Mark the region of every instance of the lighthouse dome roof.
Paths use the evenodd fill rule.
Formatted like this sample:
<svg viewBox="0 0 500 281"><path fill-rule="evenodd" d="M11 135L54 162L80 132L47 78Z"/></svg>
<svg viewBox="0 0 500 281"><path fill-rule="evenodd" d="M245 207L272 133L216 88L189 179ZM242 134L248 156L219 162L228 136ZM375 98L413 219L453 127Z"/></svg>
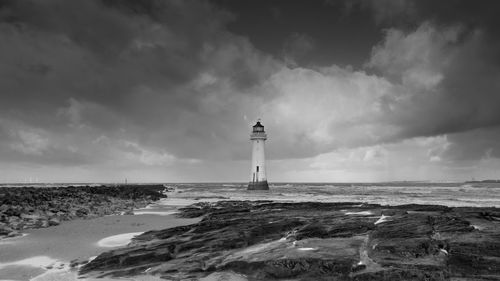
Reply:
<svg viewBox="0 0 500 281"><path fill-rule="evenodd" d="M261 128L265 127L259 122L261 121L257 121L257 123L252 127L263 127Z"/></svg>

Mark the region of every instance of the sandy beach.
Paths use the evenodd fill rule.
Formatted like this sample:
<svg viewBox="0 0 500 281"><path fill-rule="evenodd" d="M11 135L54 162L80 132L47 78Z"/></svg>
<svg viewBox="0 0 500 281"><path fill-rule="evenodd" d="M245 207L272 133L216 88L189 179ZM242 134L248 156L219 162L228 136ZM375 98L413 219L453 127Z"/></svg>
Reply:
<svg viewBox="0 0 500 281"><path fill-rule="evenodd" d="M70 271L70 262L75 260L83 261L96 256L104 251L125 245L135 235L149 230L160 229L195 223L200 219L181 219L174 216L172 210L163 211L156 209L137 210L138 215L130 215L108 216L86 220L76 220L64 222L60 225L48 228L27 230L23 236L0 240L0 280L33 280L37 281L46 280L69 280L76 279L76 273ZM147 280L143 278L139 280Z"/></svg>

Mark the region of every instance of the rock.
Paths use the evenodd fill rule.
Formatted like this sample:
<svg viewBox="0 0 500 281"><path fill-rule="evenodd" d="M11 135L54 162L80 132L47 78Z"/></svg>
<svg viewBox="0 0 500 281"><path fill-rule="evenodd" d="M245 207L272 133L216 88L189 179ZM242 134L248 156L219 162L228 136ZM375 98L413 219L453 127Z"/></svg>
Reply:
<svg viewBox="0 0 500 281"><path fill-rule="evenodd" d="M198 203L183 209L181 217L205 217L197 224L147 232L135 238L130 246L102 254L81 269L82 274L99 276L123 276L141 274L147 269L149 274L156 274L168 279L182 279L201 278L215 272L229 271L247 275L250 279L259 280L297 279L302 280L448 280L452 278L467 278L477 280L500 278L500 226L491 224L487 232L479 232L472 227L468 219L481 217L485 224L491 222L491 216L481 215L481 209L463 209L428 205L409 205L392 207L354 203L274 203L267 201L250 202L244 201L226 201L215 203ZM392 219L375 225L381 214L390 215ZM369 211L375 215L349 215Z"/></svg>
<svg viewBox="0 0 500 281"><path fill-rule="evenodd" d="M118 213L135 208L142 208L156 200L166 197L163 185L136 185L104 186L73 186L49 188L17 187L0 186L0 222L4 223L13 230L18 230L53 226L59 224L61 220L68 220L78 218L91 218Z"/></svg>
<svg viewBox="0 0 500 281"><path fill-rule="evenodd" d="M15 230L13 230L13 231L9 233L6 237L10 238L19 236L23 235L21 233Z"/></svg>
<svg viewBox="0 0 500 281"><path fill-rule="evenodd" d="M5 209L4 214L7 216L11 216L11 217L13 216L18 217L22 214L21 213L19 210L12 208L10 208L6 210Z"/></svg>
<svg viewBox="0 0 500 281"><path fill-rule="evenodd" d="M48 220L46 219L41 219L43 220L39 220L37 223L37 226L40 228L45 228L50 226L48 225L50 225Z"/></svg>
<svg viewBox="0 0 500 281"><path fill-rule="evenodd" d="M18 221L12 221L14 222L10 222L9 225L12 228L16 230L20 230L24 228L25 224L24 222Z"/></svg>
<svg viewBox="0 0 500 281"><path fill-rule="evenodd" d="M60 220L57 218L50 218L48 222L49 225L51 226L55 226L60 224Z"/></svg>
<svg viewBox="0 0 500 281"><path fill-rule="evenodd" d="M8 217L7 221L9 222L7 223L19 222L20 220L21 219L17 216L10 216L11 217Z"/></svg>
<svg viewBox="0 0 500 281"><path fill-rule="evenodd" d="M90 211L85 208L80 208L75 211L75 215L78 217L84 217L88 215Z"/></svg>
<svg viewBox="0 0 500 281"><path fill-rule="evenodd" d="M427 205L384 206L354 203L275 203L267 201L224 201L216 203L198 203L182 209L181 217L204 217L196 224L146 232L134 238L132 243L121 249L116 249L102 254L81 268L80 274L93 277L114 276L129 276L146 272L170 280L198 279L217 272L232 272L245 275L251 280L416 280L496 280L500 278L500 226L491 220L491 216L485 216L483 208L470 208L466 209ZM470 220L480 220L485 230L479 231L471 226ZM391 215L390 219L374 225L382 214Z"/></svg>
<svg viewBox="0 0 500 281"><path fill-rule="evenodd" d="M0 224L0 236L7 236L14 231L13 229L6 225Z"/></svg>
<svg viewBox="0 0 500 281"><path fill-rule="evenodd" d="M8 238L17 236L21 235L19 232L6 225L7 224L0 223L0 237L6 237Z"/></svg>

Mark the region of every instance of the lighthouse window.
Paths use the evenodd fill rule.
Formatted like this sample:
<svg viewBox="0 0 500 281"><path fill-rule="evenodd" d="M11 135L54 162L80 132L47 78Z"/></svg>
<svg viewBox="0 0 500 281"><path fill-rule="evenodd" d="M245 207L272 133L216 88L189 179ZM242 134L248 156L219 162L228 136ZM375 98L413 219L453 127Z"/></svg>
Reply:
<svg viewBox="0 0 500 281"><path fill-rule="evenodd" d="M259 166L256 166L256 171L259 172Z"/></svg>

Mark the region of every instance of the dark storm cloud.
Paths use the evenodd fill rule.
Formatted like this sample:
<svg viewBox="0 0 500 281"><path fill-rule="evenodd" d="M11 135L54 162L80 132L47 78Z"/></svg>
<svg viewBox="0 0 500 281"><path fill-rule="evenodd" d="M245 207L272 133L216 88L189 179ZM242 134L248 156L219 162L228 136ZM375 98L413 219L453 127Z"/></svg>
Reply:
<svg viewBox="0 0 500 281"><path fill-rule="evenodd" d="M305 34L294 33L285 41L283 49L283 56L286 64L292 66L296 66L300 64L304 64L304 60L308 54L315 50L315 42L313 38Z"/></svg>
<svg viewBox="0 0 500 281"><path fill-rule="evenodd" d="M497 78L500 73L500 68L495 62L490 60L498 51L490 46L482 30L476 30L467 34L463 39L459 39L463 32L460 27L444 29L436 29L427 24L422 26L414 33L406 35L398 32L390 32L384 46L379 49L374 49L371 64L376 66L385 76L398 83L421 92L414 93L402 102L414 107L414 110L423 110L441 114L444 118L440 119L436 118L436 133L439 133L440 121L448 121L450 129L464 127L474 127L481 124L490 125L498 120L497 111L492 109L499 103ZM422 115L421 119L414 119L417 121L429 122L429 116ZM453 116L465 118L458 124L454 124ZM409 112L408 118L412 118L416 114ZM393 106L399 106L397 101Z"/></svg>
<svg viewBox="0 0 500 281"><path fill-rule="evenodd" d="M299 0L247 1L211 0L212 3L230 10L235 15L235 20L228 23L227 27L231 32L245 36L260 50L281 58L283 54L283 46L289 42L294 33L311 39L315 42L314 52L310 52L302 62L304 66L316 65L321 66L329 66L333 64L341 66L352 65L356 67L360 67L369 55L371 47L380 40L381 30L372 22L372 10L367 7L362 9L357 5L351 9L346 8L352 1Z"/></svg>
<svg viewBox="0 0 500 281"><path fill-rule="evenodd" d="M358 80L365 73L353 71L342 78L338 72L329 73L323 69L313 67L303 73L316 73L312 76L300 75L286 82L296 87L286 87L288 98L279 99L281 104L275 103L279 107L290 107L310 110L309 115L318 117L307 118L310 122L302 122L303 116L296 118L289 116L295 123L305 127L313 123L317 129L302 130L289 139L304 140L294 144L297 150L309 154L321 153L335 147L369 145L423 136L432 136L457 133L500 125L500 114L497 109L500 105L500 91L499 36L495 29L497 21L490 11L495 9L495 2L483 2L475 6L463 1L453 1L432 5L426 1L360 1L361 5L350 7L345 13L354 13L360 9L372 8L374 19L384 31L383 39L373 49L364 69L377 76L365 76ZM357 108L344 105L350 103L349 96L356 96L357 103L365 108L363 113L353 114ZM350 89L342 86L343 80L355 84L357 89ZM372 95L361 94L363 87L372 87ZM335 112L344 112L340 116L330 117ZM328 90L321 86L322 82L328 84ZM375 77L379 79L379 83L372 83ZM303 95L315 97L304 100ZM326 98L331 94L338 98ZM325 123L326 129L318 129Z"/></svg>
<svg viewBox="0 0 500 281"><path fill-rule="evenodd" d="M392 1L391 5L386 5L384 1L363 2L373 9L376 20L382 26L398 26L390 28L384 45L390 49L390 41L396 37L396 27L409 33L415 25L420 25L416 33L398 38L407 43L406 50L393 48L391 58L378 68L384 76L398 83L418 88L418 94L390 98L386 106L392 108L386 117L396 122L405 129L400 133L404 138L414 136L428 136L448 134L449 145L441 158L453 161L477 160L492 157L499 157L497 144L500 139L497 126L500 125L500 115L497 109L500 105L500 35L496 30L500 22L494 11L500 7L497 1ZM425 79L430 84L435 78L435 85L426 89L422 87ZM408 50L412 50L420 58L415 60ZM376 55L370 59L372 63L377 60ZM390 9L392 4L398 6ZM414 84L420 82L420 87Z"/></svg>
<svg viewBox="0 0 500 281"><path fill-rule="evenodd" d="M167 165L178 162L197 163L202 159L243 159L248 157L248 127L258 117L262 117L270 136L269 153L272 158L305 158L341 148L374 145L416 137L468 132L500 125L500 94L499 37L494 31L493 2L484 2L473 7L461 1L448 2L457 14L447 11L443 2L432 6L426 1L360 1L347 7L345 1L263 1L259 2L213 1L112 1L23 0L1 2L0 19L0 99L0 155L3 161L74 165L104 163L112 165ZM464 149L474 138L453 139L448 139ZM497 134L487 134L494 140Z"/></svg>
<svg viewBox="0 0 500 281"><path fill-rule="evenodd" d="M500 158L500 127L490 127L486 128L482 128L455 134L450 134L448 137L449 145L440 155L444 160L451 161L460 161L483 160L491 158Z"/></svg>
<svg viewBox="0 0 500 281"><path fill-rule="evenodd" d="M455 26L447 28L436 28L428 23L423 25L414 33L405 35L396 31L390 31L383 47L375 48L371 61L386 77L405 87L399 95L395 95L387 99L384 108L388 108L386 117L399 126L404 127L402 133L403 137L420 136L428 136L465 131L477 128L500 125L500 114L497 109L500 104L500 86L498 82L500 77L500 65L494 60L499 54L497 46L500 39L494 38L483 29L470 30L462 26Z"/></svg>
<svg viewBox="0 0 500 281"><path fill-rule="evenodd" d="M18 147L12 151L2 150L2 155L18 153L21 159L28 157L44 159L51 163L54 158L49 156L51 149L61 149L60 154L68 154L62 147L70 144L83 155L105 153L110 149L93 142L101 136L110 137L114 142L131 141L162 155L165 146L179 157L206 157L210 152L209 147L216 144L219 138L227 139L227 125L233 123L247 125L243 118L236 120L231 116L242 107L223 109L216 96L211 102L210 91L221 91L221 87L241 91L256 84L270 73L274 63L271 59L259 54L245 39L232 35L224 30L223 25L232 15L203 2L193 1L50 1L3 1L0 22L0 53L2 82L1 125L14 132L10 138L2 138L8 148ZM19 133L22 124L31 140L26 142ZM51 144L40 148L35 139L42 139ZM101 162L100 156L86 157ZM12 142L23 145L12 146Z"/></svg>

